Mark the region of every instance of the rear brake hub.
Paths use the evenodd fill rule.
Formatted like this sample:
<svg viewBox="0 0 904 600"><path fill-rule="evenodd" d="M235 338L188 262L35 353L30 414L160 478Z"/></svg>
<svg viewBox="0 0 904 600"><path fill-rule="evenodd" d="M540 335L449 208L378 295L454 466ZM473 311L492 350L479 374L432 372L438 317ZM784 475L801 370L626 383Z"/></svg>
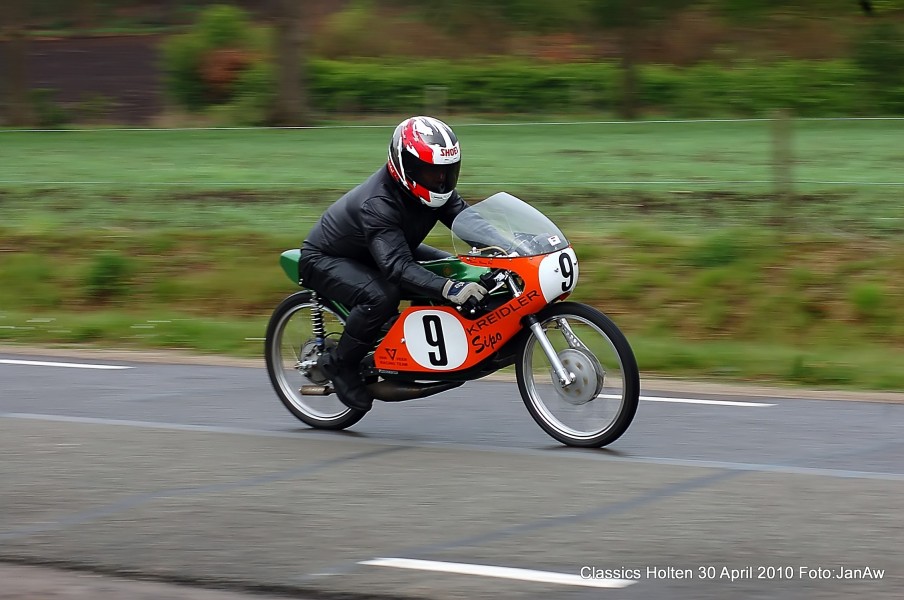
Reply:
<svg viewBox="0 0 904 600"><path fill-rule="evenodd" d="M318 360L320 356L316 343L314 339L310 339L302 346L299 361L296 366L299 372L310 380L314 384L320 386L329 383L329 379L318 365ZM337 344L334 340L327 338L324 343L328 346L333 346Z"/></svg>

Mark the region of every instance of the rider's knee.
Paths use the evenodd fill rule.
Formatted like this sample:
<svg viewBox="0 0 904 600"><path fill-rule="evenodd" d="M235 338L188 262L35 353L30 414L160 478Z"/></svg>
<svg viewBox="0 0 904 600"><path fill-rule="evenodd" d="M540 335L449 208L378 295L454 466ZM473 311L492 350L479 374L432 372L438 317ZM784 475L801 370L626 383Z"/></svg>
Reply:
<svg viewBox="0 0 904 600"><path fill-rule="evenodd" d="M368 312L383 316L388 317L395 313L398 309L401 299L401 291L399 287L385 280L375 280L368 285L365 291L367 299L365 303Z"/></svg>

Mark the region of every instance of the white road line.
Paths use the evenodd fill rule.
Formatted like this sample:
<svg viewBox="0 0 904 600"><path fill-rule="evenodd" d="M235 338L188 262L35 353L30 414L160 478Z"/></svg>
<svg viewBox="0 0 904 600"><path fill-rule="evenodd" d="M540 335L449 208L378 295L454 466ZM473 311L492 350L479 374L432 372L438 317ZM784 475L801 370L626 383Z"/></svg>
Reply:
<svg viewBox="0 0 904 600"><path fill-rule="evenodd" d="M584 578L578 575L516 568L471 564L443 562L400 558L378 558L373 560L363 561L358 564L420 570L521 580L536 582L599 588L609 588L614 589L623 588L636 583L636 581L620 579Z"/></svg>
<svg viewBox="0 0 904 600"><path fill-rule="evenodd" d="M645 401L713 405L744 407L770 407L776 405L767 403L714 400L645 396L639 398ZM130 369L134 367L126 366L70 363L35 361L0 359L0 364L60 367L106 370ZM604 398L618 399L614 395L603 395Z"/></svg>
<svg viewBox="0 0 904 600"><path fill-rule="evenodd" d="M640 396L640 400L655 402L678 403L709 405L734 406L739 407L771 407L776 405L772 403L766 403L742 401L712 400L689 398L666 397L648 396ZM618 395L605 394L599 396L600 398L613 399L620 399Z"/></svg>
<svg viewBox="0 0 904 600"><path fill-rule="evenodd" d="M0 364L24 365L31 366L45 366L54 367L77 368L103 370L115 370L130 369L134 367L128 366L92 364L52 362L20 360L0 359Z"/></svg>
<svg viewBox="0 0 904 600"><path fill-rule="evenodd" d="M701 399L645 396L641 396L640 399L645 401L660 402L685 403L694 404L732 406L745 407L768 407L775 406L775 404L769 403L738 401L709 400Z"/></svg>

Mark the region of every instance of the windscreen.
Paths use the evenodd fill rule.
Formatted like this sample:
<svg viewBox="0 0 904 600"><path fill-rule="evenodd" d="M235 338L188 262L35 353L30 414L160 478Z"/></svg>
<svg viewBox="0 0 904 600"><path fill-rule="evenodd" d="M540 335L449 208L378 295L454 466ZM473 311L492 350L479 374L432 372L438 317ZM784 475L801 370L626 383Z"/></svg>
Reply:
<svg viewBox="0 0 904 600"><path fill-rule="evenodd" d="M453 244L456 253L486 256L508 255L515 253L520 256L547 254L568 247L569 243L558 227L541 212L511 194L502 191L470 207L458 215L452 224Z"/></svg>

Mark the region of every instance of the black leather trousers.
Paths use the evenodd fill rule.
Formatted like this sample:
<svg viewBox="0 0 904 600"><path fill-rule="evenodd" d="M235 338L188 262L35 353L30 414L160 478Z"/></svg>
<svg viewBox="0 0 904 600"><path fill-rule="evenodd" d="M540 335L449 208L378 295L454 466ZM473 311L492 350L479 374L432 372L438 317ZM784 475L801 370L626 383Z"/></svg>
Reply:
<svg viewBox="0 0 904 600"><path fill-rule="evenodd" d="M321 296L341 303L351 310L347 319L344 333L369 346L377 339L384 323L397 313L400 300L400 287L390 282L376 269L353 260L305 251L301 256L299 270L303 286L316 292ZM351 361L356 357L348 357Z"/></svg>

